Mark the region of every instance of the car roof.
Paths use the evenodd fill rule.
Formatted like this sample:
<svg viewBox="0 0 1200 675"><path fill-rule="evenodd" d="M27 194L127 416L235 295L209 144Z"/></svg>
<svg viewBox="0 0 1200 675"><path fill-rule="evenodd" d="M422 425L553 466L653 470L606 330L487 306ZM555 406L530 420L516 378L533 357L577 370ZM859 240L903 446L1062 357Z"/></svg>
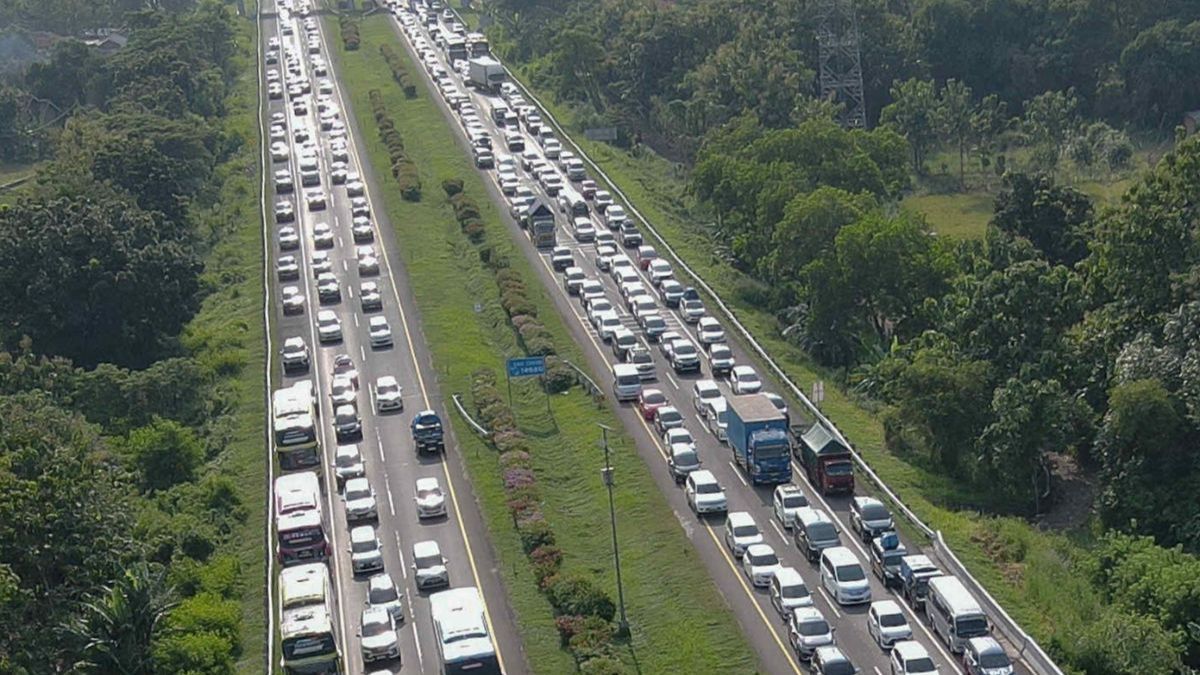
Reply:
<svg viewBox="0 0 1200 675"><path fill-rule="evenodd" d="M440 487L437 477L424 477L416 479L416 485L417 489L425 489L440 488Z"/></svg>
<svg viewBox="0 0 1200 675"><path fill-rule="evenodd" d="M375 536L375 528L369 524L355 527L350 530L350 536L351 540L360 541L372 538Z"/></svg>
<svg viewBox="0 0 1200 675"><path fill-rule="evenodd" d="M395 587L395 584L391 577L386 573L380 572L369 577L368 581L370 588L386 588Z"/></svg>
<svg viewBox="0 0 1200 675"><path fill-rule="evenodd" d="M871 608L881 615L887 614L888 615L902 613L902 609L896 601L888 599L890 600L880 600L871 603Z"/></svg>
<svg viewBox="0 0 1200 675"><path fill-rule="evenodd" d="M968 647L978 654L991 653L1004 653L1003 648L995 638L988 636L970 638L967 642Z"/></svg>
<svg viewBox="0 0 1200 675"><path fill-rule="evenodd" d="M814 607L809 606L807 607L797 607L792 610L793 619L798 622L804 622L820 620L824 622L825 618L820 610Z"/></svg>
<svg viewBox="0 0 1200 675"><path fill-rule="evenodd" d="M928 651L918 642L910 640L897 642L893 646L893 650L905 660L920 658L929 656Z"/></svg>
<svg viewBox="0 0 1200 675"><path fill-rule="evenodd" d="M413 554L418 557L430 555L440 554L440 548L437 542L433 540L426 540L422 541L419 541L413 544Z"/></svg>
<svg viewBox="0 0 1200 675"><path fill-rule="evenodd" d="M758 526L750 513L746 511L734 511L727 514L727 519L732 525L736 526L748 524Z"/></svg>
<svg viewBox="0 0 1200 675"><path fill-rule="evenodd" d="M870 505L876 505L883 506L882 502L874 497L866 496L857 496L853 498L853 502L861 508Z"/></svg>
<svg viewBox="0 0 1200 675"><path fill-rule="evenodd" d="M776 570L775 576L782 585L793 585L798 584L805 585L803 578L795 568L790 566L783 566Z"/></svg>
<svg viewBox="0 0 1200 675"><path fill-rule="evenodd" d="M733 373L736 375L745 375L756 374L753 368L749 366L743 365L738 365L733 368Z"/></svg>
<svg viewBox="0 0 1200 675"><path fill-rule="evenodd" d="M704 469L689 474L689 479L696 483L717 483L715 476L710 470Z"/></svg>
<svg viewBox="0 0 1200 675"><path fill-rule="evenodd" d="M757 543L751 545L746 548L746 553L752 555L765 555L774 553L774 549L769 544L761 543Z"/></svg>

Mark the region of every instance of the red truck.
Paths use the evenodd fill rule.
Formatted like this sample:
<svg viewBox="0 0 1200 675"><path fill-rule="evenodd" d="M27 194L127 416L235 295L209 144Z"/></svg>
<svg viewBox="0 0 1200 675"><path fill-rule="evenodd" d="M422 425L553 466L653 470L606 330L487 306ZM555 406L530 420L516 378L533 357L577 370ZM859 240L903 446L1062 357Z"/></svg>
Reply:
<svg viewBox="0 0 1200 675"><path fill-rule="evenodd" d="M818 422L800 433L801 429L793 429L793 435L795 439L794 452L800 463L805 469L811 484L822 494L844 493L852 494L854 490L853 462L850 450L836 439L829 429Z"/></svg>

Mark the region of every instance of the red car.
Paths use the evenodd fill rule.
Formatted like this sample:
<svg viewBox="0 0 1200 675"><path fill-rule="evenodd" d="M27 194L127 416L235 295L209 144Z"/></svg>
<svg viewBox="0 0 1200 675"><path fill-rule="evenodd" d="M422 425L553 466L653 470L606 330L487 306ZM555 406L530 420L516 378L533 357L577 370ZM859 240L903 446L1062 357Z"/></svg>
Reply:
<svg viewBox="0 0 1200 675"><path fill-rule="evenodd" d="M668 402L664 394L659 389L643 389L638 398L636 406L644 420L649 421L654 421L657 410L662 407L666 406Z"/></svg>

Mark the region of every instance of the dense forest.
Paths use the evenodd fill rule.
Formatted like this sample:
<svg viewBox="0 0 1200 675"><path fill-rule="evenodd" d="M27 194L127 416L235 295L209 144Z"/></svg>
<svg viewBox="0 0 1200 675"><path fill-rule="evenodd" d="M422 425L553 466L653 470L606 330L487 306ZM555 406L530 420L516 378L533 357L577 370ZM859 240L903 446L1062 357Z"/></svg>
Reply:
<svg viewBox="0 0 1200 675"><path fill-rule="evenodd" d="M185 327L217 280L204 276L204 260L218 240L241 222L218 196L232 173L226 163L249 141L231 128L226 102L252 55L230 9L213 1L123 14L120 19L129 43L107 58L73 39L57 43L49 57L4 85L52 101L71 115L42 132L44 164L34 181L0 206L0 579L0 673L229 673L240 651L242 573L229 541L248 514L233 479L222 468L231 432L229 379L245 356L233 341L214 347L215 336L189 334ZM112 7L101 2L5 3L47 23Z"/></svg>
<svg viewBox="0 0 1200 675"><path fill-rule="evenodd" d="M815 97L817 58L813 4L795 0L690 2L500 0L489 5L496 47L567 108L577 127L618 125L625 143L643 142L685 164L697 217L714 221L706 230L728 263L744 273L739 295L778 316L780 331L871 407L881 409L887 449L960 485L954 505L986 513L1036 517L1063 497L1055 471L1064 461L1081 468L1097 485L1089 558L1076 566L1106 609L1080 635L1057 636L1049 647L1070 669L1091 674L1173 673L1200 667L1200 504L1194 493L1200 482L1200 231L1200 137L1184 140L1136 179L1121 203L1103 208L1062 178L1132 171L1134 138L1174 138L1186 112L1200 107L1200 3L1180 1L1124 3L1101 0L860 0L854 3L861 35L870 130L845 130L836 124L836 106ZM992 176L998 189L985 238L954 242L934 236L922 217L897 206L938 151L961 186L967 167Z"/></svg>

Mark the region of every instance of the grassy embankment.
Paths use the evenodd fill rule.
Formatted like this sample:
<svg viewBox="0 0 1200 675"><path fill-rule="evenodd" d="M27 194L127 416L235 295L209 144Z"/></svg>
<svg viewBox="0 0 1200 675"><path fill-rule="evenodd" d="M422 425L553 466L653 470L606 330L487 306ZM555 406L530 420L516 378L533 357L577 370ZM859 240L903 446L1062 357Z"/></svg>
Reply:
<svg viewBox="0 0 1200 675"><path fill-rule="evenodd" d="M241 651L237 665L239 674L262 674L264 659L264 533L267 526L266 515L263 374L264 370L262 306L262 250L259 194L259 170L258 113L256 56L257 35L252 21L238 21L238 44L243 45L239 62L241 74L232 96L227 101L226 131L243 141L235 155L217 169L216 180L222 184L219 195L202 220L213 224L208 237L216 242L206 255L205 286L212 290L182 336L183 345L201 362L212 367L221 377L217 384L227 405L225 432L229 436L219 471L236 479L239 498L248 518L223 549L239 558L242 576L242 600Z"/></svg>
<svg viewBox="0 0 1200 675"><path fill-rule="evenodd" d="M1087 532L1063 535L1044 532L1019 519L992 517L954 507L970 500L948 478L885 451L882 424L871 408L831 383L836 377L812 362L803 352L780 337L777 322L770 313L749 303L737 293L748 279L715 255L705 225L699 221L683 175L669 162L647 151L635 155L603 143L586 140L578 129L571 129L573 138L603 168L683 259L720 293L748 329L804 392L817 380L829 381L822 410L835 421L873 468L931 526L942 531L956 553L988 589L1023 626L1045 644L1058 640L1071 641L1097 612L1102 602L1076 570L1075 563L1086 554ZM955 211L976 212L990 207L991 198L968 197L969 204L954 206L944 200L940 208L952 215ZM546 97L542 99L561 122L570 123L569 112ZM973 226L947 232L948 236L979 236L984 219Z"/></svg>
<svg viewBox="0 0 1200 675"><path fill-rule="evenodd" d="M439 185L444 178L459 177L465 180L465 192L481 206L487 241L529 280L537 277L517 249L480 180L424 85L415 100L405 100L378 51L385 41L404 51L385 16L363 19L360 51L346 52L336 43L338 67L382 191L384 205L395 230L421 315L422 333L432 352L443 394L469 391L471 372L484 367L501 370L504 357L522 355L500 305L496 284L461 231ZM626 436L611 438L618 487L615 491L626 600L633 636L622 657L643 672L729 673L753 671L755 661L737 626ZM551 398L551 414L542 393L526 383L514 384L514 406L520 427L532 440L534 465L545 501L545 512L566 555L563 567L593 573L615 598L606 496L598 471L602 464L597 421L620 428L610 410L597 408L579 388ZM460 423L457 436L501 566L501 571L534 672L558 675L574 670L570 655L560 647L550 605L537 589L509 516L494 452ZM379 142L367 99L370 89L380 89L404 139L407 154L418 164L424 189L421 202L403 202L390 175L387 149ZM532 283L530 293L562 356L576 363L584 362L544 289ZM408 61L409 72L418 76L417 66Z"/></svg>

